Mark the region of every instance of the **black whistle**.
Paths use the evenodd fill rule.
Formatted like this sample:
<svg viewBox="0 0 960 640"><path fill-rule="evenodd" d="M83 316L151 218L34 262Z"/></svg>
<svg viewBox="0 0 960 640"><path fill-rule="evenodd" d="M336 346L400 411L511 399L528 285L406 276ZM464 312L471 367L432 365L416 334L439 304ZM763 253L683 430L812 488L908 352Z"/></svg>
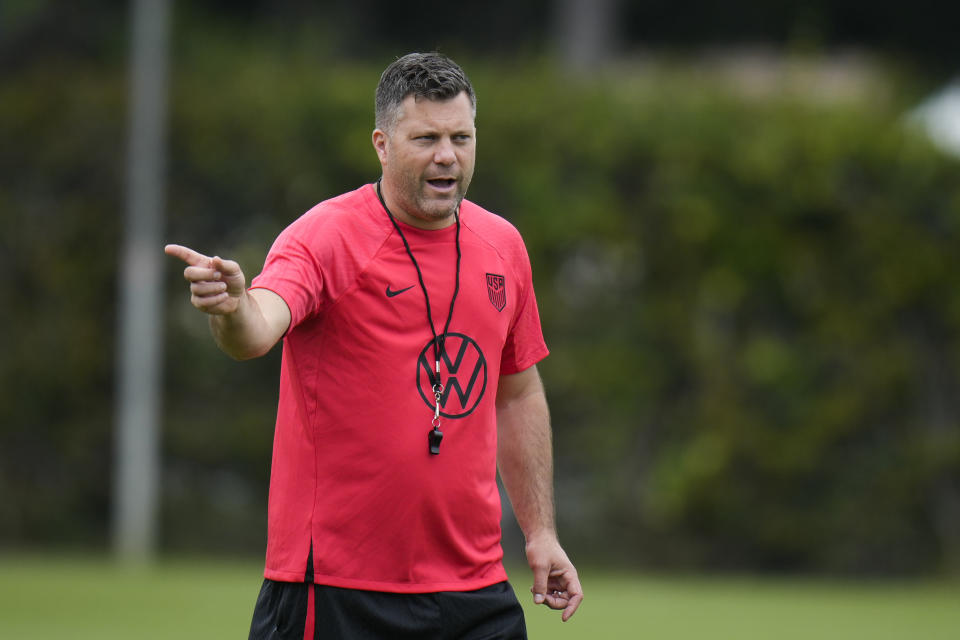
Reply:
<svg viewBox="0 0 960 640"><path fill-rule="evenodd" d="M428 435L428 440L430 453L434 455L439 455L439 448L443 437L443 433L438 427L434 427L432 431Z"/></svg>

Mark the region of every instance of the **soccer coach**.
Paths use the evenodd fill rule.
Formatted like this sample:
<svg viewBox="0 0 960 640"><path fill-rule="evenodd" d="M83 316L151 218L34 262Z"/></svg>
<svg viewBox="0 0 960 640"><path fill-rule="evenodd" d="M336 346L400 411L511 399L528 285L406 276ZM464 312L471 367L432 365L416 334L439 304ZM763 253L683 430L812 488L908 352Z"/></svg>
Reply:
<svg viewBox="0 0 960 640"><path fill-rule="evenodd" d="M286 228L273 243L260 274L249 284L237 262L204 255L181 245L167 245L165 252L184 261L193 306L208 314L214 339L222 350L239 361L263 355L282 339L283 347L270 487L265 578L251 621L250 639L369 638L525 639L524 616L502 565L499 495L495 478L498 468L526 542L534 602L561 611L566 622L584 598L577 572L558 541L555 527L551 433L545 393L535 365L546 355L527 252L518 231L504 219L464 199L474 171L476 140L476 93L461 68L443 55L413 53L396 60L383 72L377 89L373 146L382 166L382 179L318 204Z"/></svg>

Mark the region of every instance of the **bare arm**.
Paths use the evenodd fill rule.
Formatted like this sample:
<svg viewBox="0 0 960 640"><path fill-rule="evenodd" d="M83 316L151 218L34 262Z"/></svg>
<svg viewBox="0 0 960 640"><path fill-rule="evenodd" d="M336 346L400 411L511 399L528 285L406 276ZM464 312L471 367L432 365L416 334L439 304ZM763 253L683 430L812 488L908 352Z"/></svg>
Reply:
<svg viewBox="0 0 960 640"><path fill-rule="evenodd" d="M532 589L535 603L563 610L562 620L566 621L574 614L584 597L576 570L559 543L555 525L552 449L549 413L543 387L536 366L522 372L501 377L497 394L498 450L498 467L519 524L525 536L527 560L533 572L534 581Z"/></svg>
<svg viewBox="0 0 960 640"><path fill-rule="evenodd" d="M164 252L187 262L183 277L190 283L191 299L193 306L209 315L211 328L215 341L222 350L235 359L242 360L261 356L268 352L284 334L291 320L289 309L281 297L272 291L261 289L247 290L244 274L236 262L218 257L209 257L179 245L167 245Z"/></svg>

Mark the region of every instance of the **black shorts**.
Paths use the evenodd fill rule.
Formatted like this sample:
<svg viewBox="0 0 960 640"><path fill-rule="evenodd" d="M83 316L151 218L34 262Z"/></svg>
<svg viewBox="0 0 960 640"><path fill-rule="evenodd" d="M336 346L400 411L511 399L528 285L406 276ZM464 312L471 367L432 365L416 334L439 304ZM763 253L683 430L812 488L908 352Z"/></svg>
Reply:
<svg viewBox="0 0 960 640"><path fill-rule="evenodd" d="M523 611L510 585L506 581L475 591L420 594L402 594L346 589L306 583L277 582L267 579L263 584L255 608L248 640L403 640L515 640L527 638Z"/></svg>

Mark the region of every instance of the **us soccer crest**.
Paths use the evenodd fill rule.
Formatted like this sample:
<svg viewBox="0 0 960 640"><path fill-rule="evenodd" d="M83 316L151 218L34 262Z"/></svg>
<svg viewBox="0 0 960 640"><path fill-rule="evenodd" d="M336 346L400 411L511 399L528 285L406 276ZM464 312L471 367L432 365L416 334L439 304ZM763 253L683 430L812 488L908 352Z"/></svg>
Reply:
<svg viewBox="0 0 960 640"><path fill-rule="evenodd" d="M491 303L498 311L502 311L506 304L505 281L505 277L502 275L487 273L486 280L488 291L488 296Z"/></svg>

